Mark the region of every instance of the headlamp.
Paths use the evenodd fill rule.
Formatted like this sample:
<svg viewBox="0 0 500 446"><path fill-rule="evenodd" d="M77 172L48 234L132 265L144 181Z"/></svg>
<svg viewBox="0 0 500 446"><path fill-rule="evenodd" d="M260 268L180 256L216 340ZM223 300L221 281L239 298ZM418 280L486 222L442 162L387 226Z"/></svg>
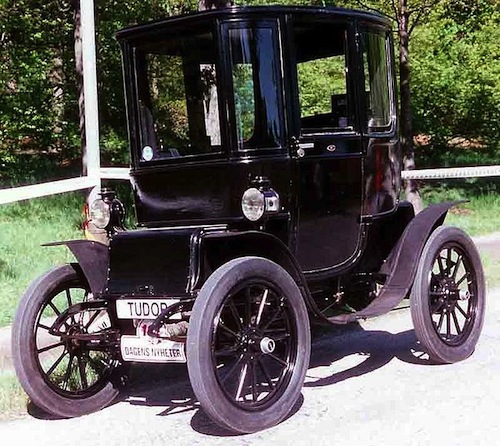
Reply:
<svg viewBox="0 0 500 446"><path fill-rule="evenodd" d="M99 229L105 229L108 225L110 221L110 214L111 216L109 205L101 199L98 199L91 203L89 210L90 221Z"/></svg>
<svg viewBox="0 0 500 446"><path fill-rule="evenodd" d="M259 190L255 188L250 188L245 191L243 195L241 204L243 213L248 220L253 221L257 221L263 216L265 208L265 198L263 193Z"/></svg>
<svg viewBox="0 0 500 446"><path fill-rule="evenodd" d="M100 194L101 198L94 201L90 206L89 211L90 220L98 229L106 229L109 233L113 231L113 228L123 228L125 213L124 207L120 200L117 199L114 191L104 188Z"/></svg>
<svg viewBox="0 0 500 446"><path fill-rule="evenodd" d="M264 179L260 178L254 183L261 186L259 188L251 187L244 192L241 203L243 213L246 218L251 221L256 221L260 219L265 215L279 212L280 204L279 196L276 191L269 187L269 182Z"/></svg>

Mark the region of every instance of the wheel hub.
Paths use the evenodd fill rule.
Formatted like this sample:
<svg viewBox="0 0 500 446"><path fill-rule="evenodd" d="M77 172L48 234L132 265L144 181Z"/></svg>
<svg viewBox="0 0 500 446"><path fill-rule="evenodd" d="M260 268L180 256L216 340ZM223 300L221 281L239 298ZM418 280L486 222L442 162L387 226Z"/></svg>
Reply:
<svg viewBox="0 0 500 446"><path fill-rule="evenodd" d="M276 347L276 343L272 338L262 335L258 330L254 329L250 329L242 334L240 338L239 345L242 350L246 352L250 351L253 353L259 353L268 354L273 353Z"/></svg>
<svg viewBox="0 0 500 446"><path fill-rule="evenodd" d="M276 345L274 340L268 337L263 337L265 338L262 338L259 345L260 347L261 352L265 354L269 354L274 352Z"/></svg>
<svg viewBox="0 0 500 446"><path fill-rule="evenodd" d="M83 346L81 341L76 335L82 334L82 327L77 324L72 324L68 329L66 337L66 344L68 349L71 353L75 354L81 351Z"/></svg>
<svg viewBox="0 0 500 446"><path fill-rule="evenodd" d="M444 298L444 302L449 306L454 304L459 298L459 293L460 291L455 282L452 278L446 278L442 280L440 285L442 297Z"/></svg>

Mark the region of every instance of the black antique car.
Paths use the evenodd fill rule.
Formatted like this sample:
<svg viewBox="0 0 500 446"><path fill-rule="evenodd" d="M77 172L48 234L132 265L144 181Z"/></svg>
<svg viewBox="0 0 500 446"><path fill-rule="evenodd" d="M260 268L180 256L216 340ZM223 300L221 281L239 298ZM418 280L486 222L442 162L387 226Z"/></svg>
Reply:
<svg viewBox="0 0 500 446"><path fill-rule="evenodd" d="M310 324L345 324L386 313L408 297L416 335L434 362L451 363L469 357L475 348L484 318L485 287L481 263L476 248L464 231L441 225L453 203L434 204L415 216L412 205L400 200L401 168L390 22L380 14L334 8L298 7L234 7L186 15L124 29L117 36L122 47L131 154L131 175L138 229L123 229L123 205L108 189L91 207L92 224L107 230L108 243L86 240L59 242L73 251L78 263L56 267L32 283L23 297L13 327L14 360L19 379L33 403L56 416L71 417L98 410L116 399L124 366L131 362L187 363L190 381L203 410L216 422L236 432L253 432L283 421L298 400L309 361L311 345Z"/></svg>

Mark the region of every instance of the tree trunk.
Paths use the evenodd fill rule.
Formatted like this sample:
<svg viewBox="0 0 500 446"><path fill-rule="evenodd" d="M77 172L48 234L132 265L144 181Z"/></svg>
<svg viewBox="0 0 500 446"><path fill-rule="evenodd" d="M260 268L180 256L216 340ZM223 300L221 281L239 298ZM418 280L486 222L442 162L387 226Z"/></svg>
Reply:
<svg viewBox="0 0 500 446"><path fill-rule="evenodd" d="M79 130L81 141L82 156L86 157L85 118L85 107L83 81L83 59L82 50L81 27L80 0L72 0L73 8L74 38L75 63L76 83L78 94L79 124ZM84 170L83 175L87 175L86 168L85 170L86 163L83 161L83 168Z"/></svg>
<svg viewBox="0 0 500 446"><path fill-rule="evenodd" d="M198 5L199 12L200 11L222 8L231 6L235 3L231 0L199 0Z"/></svg>
<svg viewBox="0 0 500 446"><path fill-rule="evenodd" d="M203 101L204 105L203 113L205 125L204 133L209 136L211 145L216 146L221 144L221 140L218 113L218 101L215 65L203 64L200 67L201 75L205 82L206 88ZM233 1L221 0L199 0L198 7L199 11L228 7L233 5Z"/></svg>
<svg viewBox="0 0 500 446"><path fill-rule="evenodd" d="M63 87L65 79L63 67L63 62L60 48L56 49L52 64L52 68L48 75L48 80L53 92L52 99L52 113L54 122L52 130L54 134L59 135L63 132L63 126L65 110L64 97L64 91ZM62 150L64 153L65 148L61 144L60 137L55 142L55 147L49 147L49 149L59 152ZM59 154L66 156L63 152Z"/></svg>
<svg viewBox="0 0 500 446"><path fill-rule="evenodd" d="M413 136L411 118L410 66L409 57L409 15L407 6L408 0L400 0L398 13L399 51L400 85L400 114L401 136L401 144L404 157L404 170L413 170L415 167L415 151L413 141ZM412 179L405 180L405 188L406 198L413 206L416 214L423 209L422 201L418 189L417 181Z"/></svg>

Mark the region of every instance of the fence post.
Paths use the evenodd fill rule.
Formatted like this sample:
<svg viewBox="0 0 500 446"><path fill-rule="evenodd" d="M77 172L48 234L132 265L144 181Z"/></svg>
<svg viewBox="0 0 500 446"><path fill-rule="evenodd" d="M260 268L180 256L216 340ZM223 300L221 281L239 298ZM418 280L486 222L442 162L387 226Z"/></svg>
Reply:
<svg viewBox="0 0 500 446"><path fill-rule="evenodd" d="M101 188L100 167L100 152L99 129L97 79L95 41L94 0L80 0L80 10L82 49L83 79L84 111L85 135L85 141L82 141L82 148L83 174L88 176L95 182L95 186L88 191L87 202L89 204L96 199ZM103 231L99 230L92 225L88 229L90 233L99 239Z"/></svg>

